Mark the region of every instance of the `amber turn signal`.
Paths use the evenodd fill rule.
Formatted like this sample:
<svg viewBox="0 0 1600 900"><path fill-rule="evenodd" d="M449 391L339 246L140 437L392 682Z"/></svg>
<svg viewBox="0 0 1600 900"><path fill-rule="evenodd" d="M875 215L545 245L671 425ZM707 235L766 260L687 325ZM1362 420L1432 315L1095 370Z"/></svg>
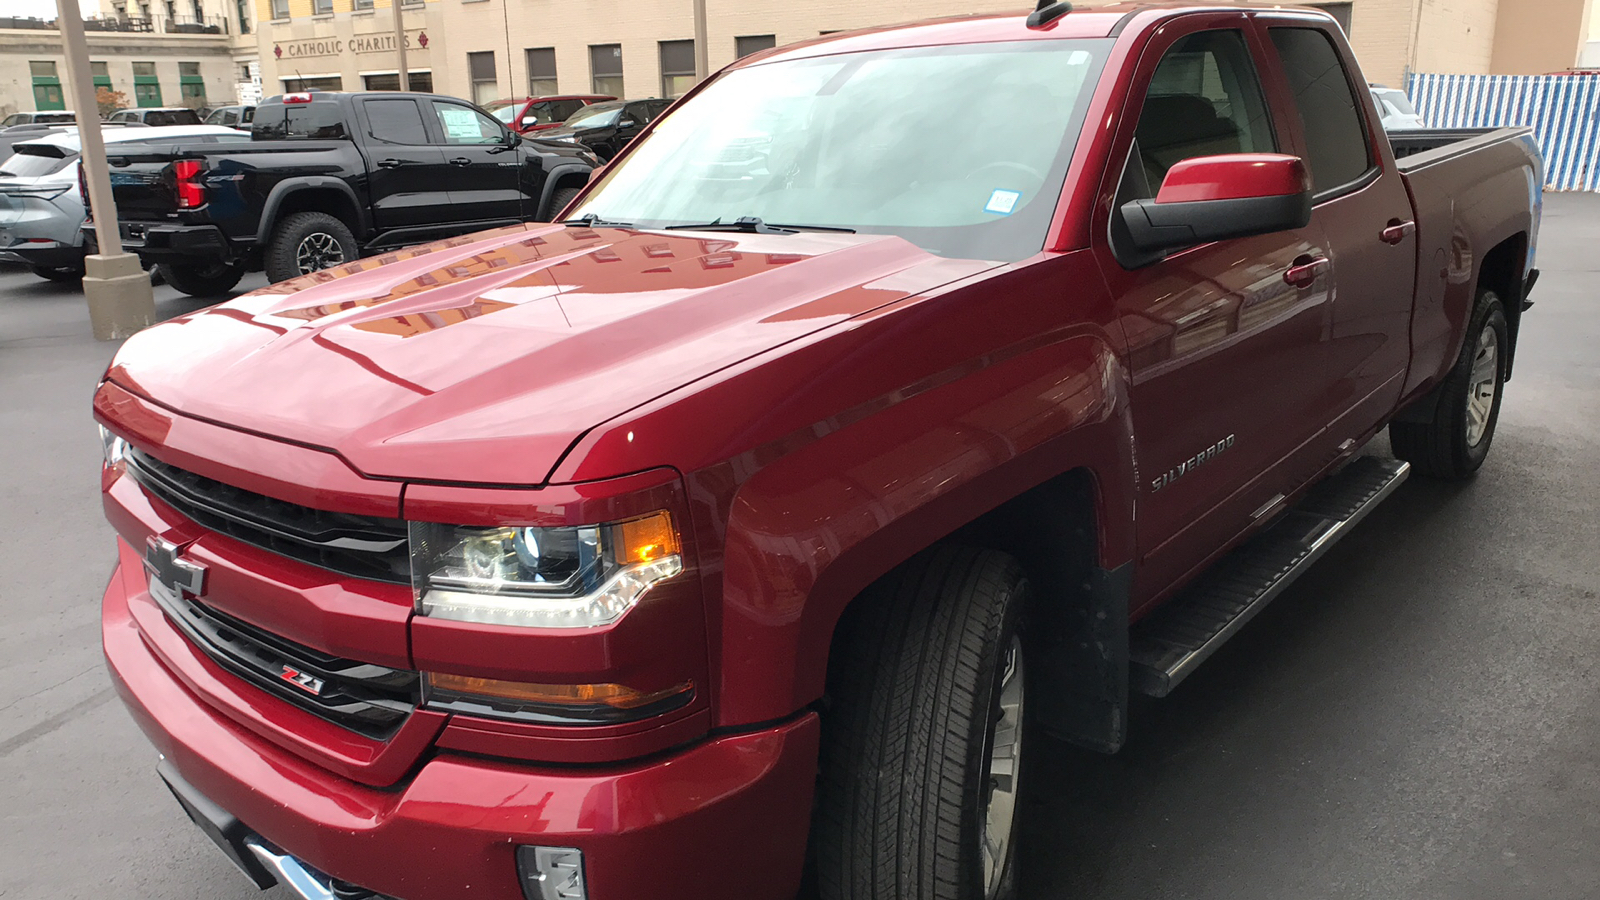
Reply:
<svg viewBox="0 0 1600 900"><path fill-rule="evenodd" d="M694 686L691 680L660 691L642 692L616 683L564 685L539 684L438 673L425 673L431 699L443 700L447 703L452 699L504 704L508 702L519 706L574 714L604 712L662 711L680 706L692 697Z"/></svg>
<svg viewBox="0 0 1600 900"><path fill-rule="evenodd" d="M625 564L647 562L678 554L679 550L678 538L667 512L660 512L621 523L616 526L616 533L620 540L619 561Z"/></svg>

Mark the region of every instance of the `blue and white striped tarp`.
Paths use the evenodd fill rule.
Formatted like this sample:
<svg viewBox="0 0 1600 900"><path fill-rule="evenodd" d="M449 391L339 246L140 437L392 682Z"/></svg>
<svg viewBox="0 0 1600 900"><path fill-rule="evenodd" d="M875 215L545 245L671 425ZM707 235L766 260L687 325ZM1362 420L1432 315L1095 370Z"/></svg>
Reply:
<svg viewBox="0 0 1600 900"><path fill-rule="evenodd" d="M1531 126L1545 159L1547 190L1570 191L1600 191L1600 76L1549 76L1465 75L1412 73L1406 90L1421 117L1431 128Z"/></svg>

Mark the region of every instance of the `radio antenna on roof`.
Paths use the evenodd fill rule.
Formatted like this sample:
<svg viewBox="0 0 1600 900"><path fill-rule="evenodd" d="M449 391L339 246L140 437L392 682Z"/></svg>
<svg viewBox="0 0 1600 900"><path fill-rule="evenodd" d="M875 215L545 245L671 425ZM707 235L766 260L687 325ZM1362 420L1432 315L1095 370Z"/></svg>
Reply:
<svg viewBox="0 0 1600 900"><path fill-rule="evenodd" d="M1073 7L1070 2L1052 2L1052 0L1039 0L1037 8L1027 17L1026 24L1028 28L1042 28L1064 15L1072 11Z"/></svg>

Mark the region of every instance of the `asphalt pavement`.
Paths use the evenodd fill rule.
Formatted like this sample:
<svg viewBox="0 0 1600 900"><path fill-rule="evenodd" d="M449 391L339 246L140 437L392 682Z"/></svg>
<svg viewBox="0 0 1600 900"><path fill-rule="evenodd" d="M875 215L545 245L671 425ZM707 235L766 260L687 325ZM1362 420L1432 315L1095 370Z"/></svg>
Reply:
<svg viewBox="0 0 1600 900"><path fill-rule="evenodd" d="M1542 269L1490 458L1476 480L1448 485L1413 478L1169 698L1134 705L1130 744L1116 757L1100 757L1039 739L1029 746L1024 771L1035 793L1024 809L1022 896L1028 900L1309 900L1333 898L1432 900L1586 900L1600 896L1600 336L1595 280L1600 264L1600 195L1549 196L1538 263ZM100 449L88 411L91 392L116 347L92 341L82 294L12 267L0 273L0 622L0 898L241 899L258 895L193 827L154 775L155 753L120 706L103 669L98 642L98 601L111 568L112 532L101 516L97 477ZM160 315L179 315L202 305L158 287ZM696 861L694 877L715 877ZM1369 452L1388 452L1381 436ZM253 274L240 289L265 283Z"/></svg>

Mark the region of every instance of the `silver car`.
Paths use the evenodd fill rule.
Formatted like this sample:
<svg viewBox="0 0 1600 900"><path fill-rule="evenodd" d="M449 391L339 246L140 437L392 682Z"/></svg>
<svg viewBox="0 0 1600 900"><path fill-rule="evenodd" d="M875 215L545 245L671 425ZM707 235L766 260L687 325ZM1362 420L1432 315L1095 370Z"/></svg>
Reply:
<svg viewBox="0 0 1600 900"><path fill-rule="evenodd" d="M86 214L79 187L79 138L75 128L13 144L13 154L0 165L0 253L28 264L38 276L57 281L77 280L83 276L85 251L81 229ZM105 130L104 139L108 145L156 142L175 139L205 142L250 140L249 135L228 127L198 125Z"/></svg>
<svg viewBox="0 0 1600 900"><path fill-rule="evenodd" d="M1375 106L1380 116L1380 124L1386 132L1426 129L1426 125L1415 109L1404 91L1379 85L1371 85L1370 89L1373 96Z"/></svg>

